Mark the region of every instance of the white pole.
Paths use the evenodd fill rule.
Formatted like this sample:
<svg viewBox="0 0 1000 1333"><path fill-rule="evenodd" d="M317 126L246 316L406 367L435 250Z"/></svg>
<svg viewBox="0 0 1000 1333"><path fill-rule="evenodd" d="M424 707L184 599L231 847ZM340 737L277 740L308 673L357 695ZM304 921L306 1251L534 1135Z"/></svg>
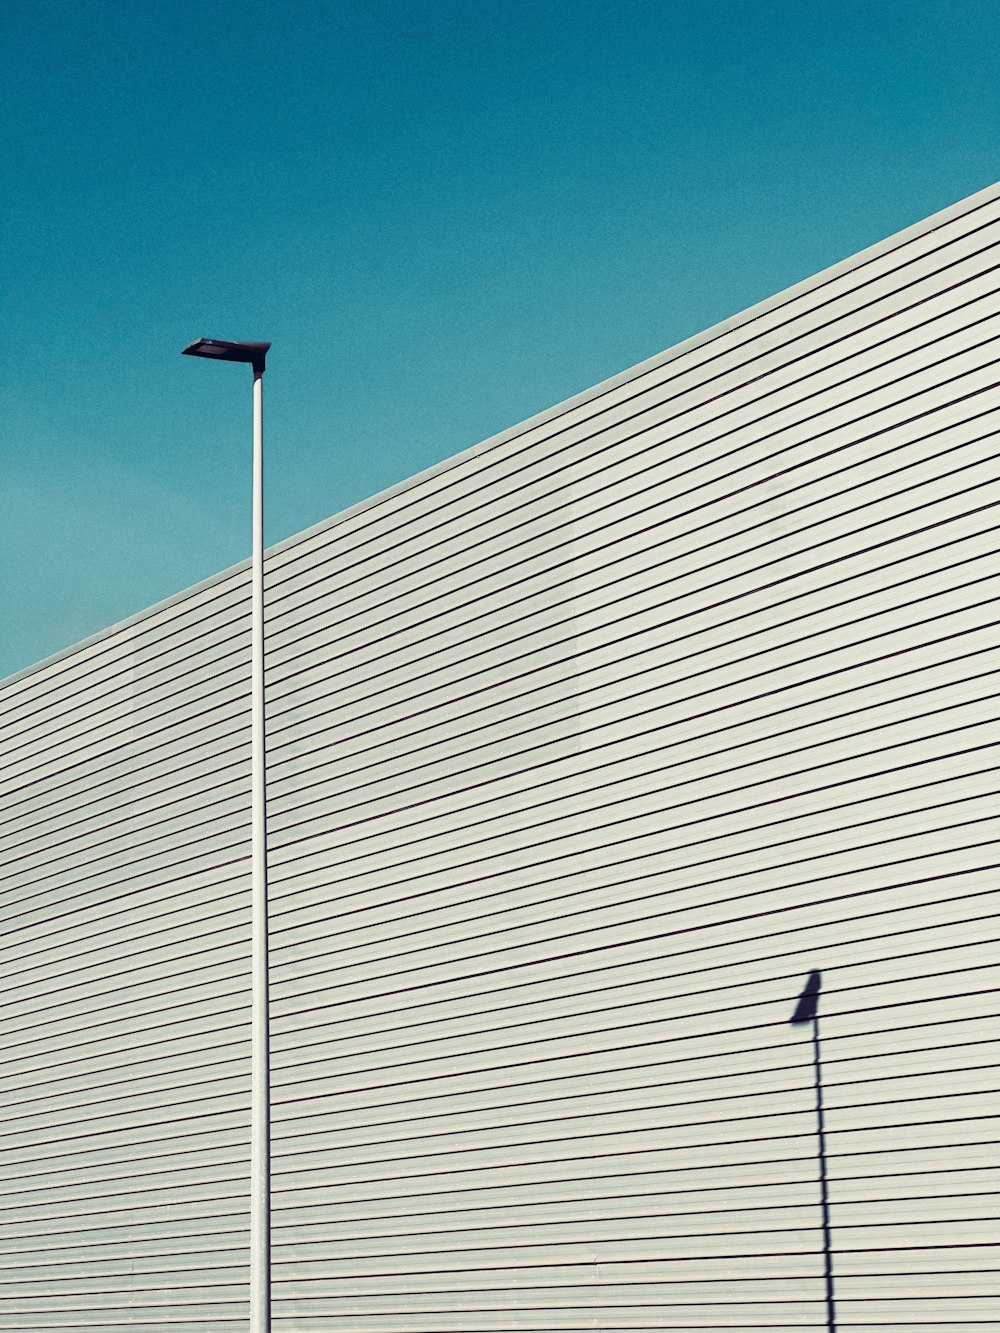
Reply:
<svg viewBox="0 0 1000 1333"><path fill-rule="evenodd" d="M270 1333L270 1146L268 944L265 734L263 544L263 365L253 365L253 480L252 491L251 742L252 968L250 1231L250 1333Z"/></svg>

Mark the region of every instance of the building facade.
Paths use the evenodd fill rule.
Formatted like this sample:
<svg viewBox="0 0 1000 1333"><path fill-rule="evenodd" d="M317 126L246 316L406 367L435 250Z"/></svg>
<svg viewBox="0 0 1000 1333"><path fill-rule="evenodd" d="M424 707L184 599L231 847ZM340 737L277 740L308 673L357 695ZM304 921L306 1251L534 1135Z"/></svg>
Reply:
<svg viewBox="0 0 1000 1333"><path fill-rule="evenodd" d="M819 969L832 1257L839 1327L862 1333L984 1333L998 1322L998 853L997 458L1000 448L1000 186L985 192L272 550L267 561L274 1328L281 1333L515 1333L522 1330L827 1329L812 1035L788 1022L807 975ZM242 565L5 682L0 689L0 1173L0 1328L198 1333L246 1328L249 1140L249 573Z"/></svg>

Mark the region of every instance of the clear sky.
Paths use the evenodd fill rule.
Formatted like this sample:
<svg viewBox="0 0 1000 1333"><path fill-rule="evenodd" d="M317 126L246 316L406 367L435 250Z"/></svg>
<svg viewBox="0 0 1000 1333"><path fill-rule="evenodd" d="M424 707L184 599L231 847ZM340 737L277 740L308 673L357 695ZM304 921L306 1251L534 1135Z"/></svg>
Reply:
<svg viewBox="0 0 1000 1333"><path fill-rule="evenodd" d="M273 341L267 376L268 541L276 541L624 368L992 182L1000 173L1000 11L995 0L740 0L515 1L509 0L239 0L0 0L0 678L243 558L249 547L249 371L180 358L181 347L198 335Z"/></svg>

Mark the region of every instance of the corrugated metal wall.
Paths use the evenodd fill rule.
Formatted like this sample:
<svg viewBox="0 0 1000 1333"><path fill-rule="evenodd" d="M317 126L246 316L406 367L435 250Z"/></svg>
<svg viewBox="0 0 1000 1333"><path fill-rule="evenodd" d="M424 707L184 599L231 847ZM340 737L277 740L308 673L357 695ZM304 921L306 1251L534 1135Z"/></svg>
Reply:
<svg viewBox="0 0 1000 1333"><path fill-rule="evenodd" d="M237 576L18 680L0 692L0 914L0 1328L199 1330L245 1326L247 1319L249 979L247 660L249 645L243 578Z"/></svg>
<svg viewBox="0 0 1000 1333"><path fill-rule="evenodd" d="M994 190L275 552L269 559L275 1326L278 1332L826 1328L811 1040L787 1022L807 972L820 967L836 1292L841 1328L964 1331L997 1328L997 855L996 456L1000 450L1000 192ZM0 1327L204 1327L245 1324L247 936L245 575L234 574L6 687L1 698L5 833L3 1031L16 1045L4 1132Z"/></svg>

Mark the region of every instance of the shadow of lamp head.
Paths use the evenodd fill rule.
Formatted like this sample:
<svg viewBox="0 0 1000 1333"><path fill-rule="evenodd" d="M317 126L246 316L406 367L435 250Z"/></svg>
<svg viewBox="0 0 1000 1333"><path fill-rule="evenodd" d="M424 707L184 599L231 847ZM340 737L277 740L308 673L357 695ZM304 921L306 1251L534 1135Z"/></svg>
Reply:
<svg viewBox="0 0 1000 1333"><path fill-rule="evenodd" d="M798 999L796 1007L790 1021L792 1025L803 1025L811 1022L818 1016L818 1004L821 987L821 972L814 969L810 974Z"/></svg>

